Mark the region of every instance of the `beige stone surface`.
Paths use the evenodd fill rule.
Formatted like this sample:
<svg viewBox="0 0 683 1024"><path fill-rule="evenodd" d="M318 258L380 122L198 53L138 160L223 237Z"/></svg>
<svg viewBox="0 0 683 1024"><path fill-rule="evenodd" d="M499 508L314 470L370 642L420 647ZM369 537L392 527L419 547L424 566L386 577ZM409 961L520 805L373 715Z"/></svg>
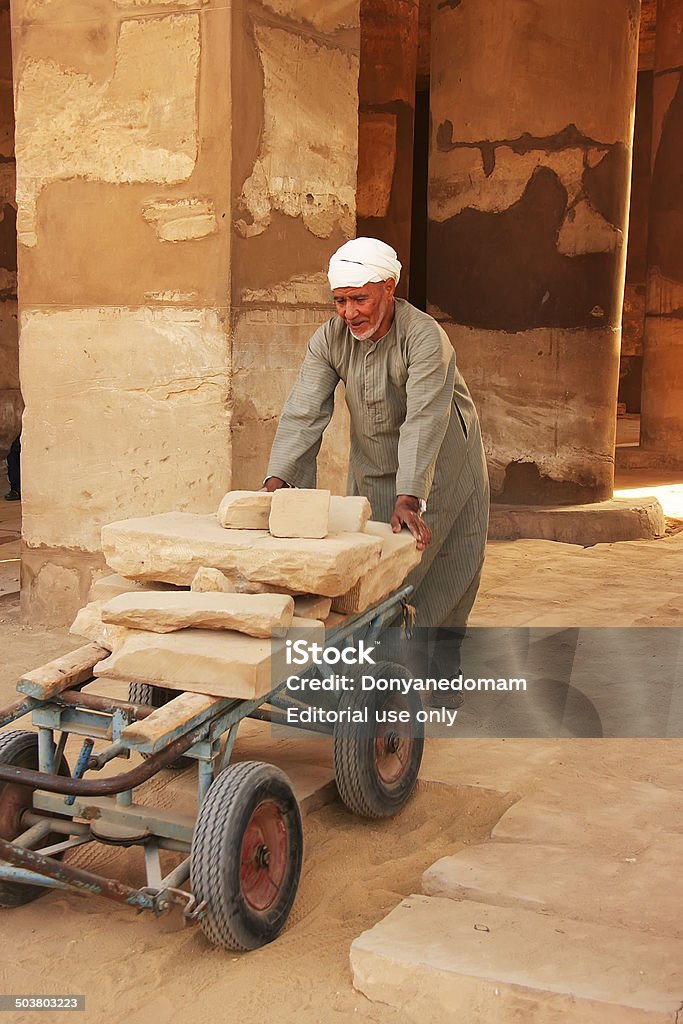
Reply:
<svg viewBox="0 0 683 1024"><path fill-rule="evenodd" d="M343 532L364 532L372 513L370 503L367 498L360 496L344 496L332 495L330 499L329 514L329 529L330 533Z"/></svg>
<svg viewBox="0 0 683 1024"><path fill-rule="evenodd" d="M589 201L584 199L568 210L558 236L557 250L564 255L573 256L593 252L615 252L620 248L623 240L622 233L605 219L601 214L594 210Z"/></svg>
<svg viewBox="0 0 683 1024"><path fill-rule="evenodd" d="M293 598L285 595L178 592L147 592L121 595L112 599L102 608L102 620L107 623L160 633L172 632L185 628L220 630L232 630L257 637L271 637L274 630L290 627L294 612Z"/></svg>
<svg viewBox="0 0 683 1024"><path fill-rule="evenodd" d="M334 598L347 591L360 577L380 561L381 540L369 534L339 534L322 539L291 539L271 537L263 531L225 530L219 525L215 516L177 512L126 520L102 528L102 545L108 564L116 571L136 579L157 579L180 584L190 584L198 568L208 565L221 570L231 579L245 579L257 584L267 584L303 593L315 593Z"/></svg>
<svg viewBox="0 0 683 1024"><path fill-rule="evenodd" d="M199 593L217 592L220 593L236 593L236 585L231 581L219 570L208 567L200 567L193 578L190 588L192 592Z"/></svg>
<svg viewBox="0 0 683 1024"><path fill-rule="evenodd" d="M318 621L296 619L280 639L261 639L234 632L217 633L212 631L187 629L168 634L139 631L127 638L112 655L95 666L95 675L115 679L142 681L169 688L234 698L251 699L263 696L290 674L285 659L285 640L305 639L307 643L324 643L324 626Z"/></svg>
<svg viewBox="0 0 683 1024"><path fill-rule="evenodd" d="M104 603L122 594L151 590L177 590L173 585L157 581L149 583L128 579L118 574L109 574L98 578L93 582L88 595L88 600Z"/></svg>
<svg viewBox="0 0 683 1024"><path fill-rule="evenodd" d="M416 542L407 529L395 535L390 525L372 521L367 524L366 530L367 534L379 538L382 543L382 552L379 564L362 575L357 583L344 594L334 599L332 606L334 611L347 614L363 611L390 594L401 585L410 571L418 565L421 559L421 553L417 549Z"/></svg>
<svg viewBox="0 0 683 1024"><path fill-rule="evenodd" d="M357 25L359 17L359 0L328 0L322 5L315 0L264 0L264 6L279 14L287 17L298 22L308 22L324 32L332 32L338 29Z"/></svg>
<svg viewBox="0 0 683 1024"><path fill-rule="evenodd" d="M562 848L544 844L495 842L483 844L440 859L423 873L422 888L426 895L525 909L615 927L628 927L636 919L640 929L683 939L680 905L683 900L683 877L678 869L683 855L683 835L664 833L651 839L645 837L627 853L627 848L610 854L595 852L589 849ZM663 879L668 879L666 903L653 899L653 895L661 890Z"/></svg>
<svg viewBox="0 0 683 1024"><path fill-rule="evenodd" d="M302 538L321 539L327 536L329 527L330 492L326 490L290 488L282 488L273 492L269 520L269 530L272 536L283 538Z"/></svg>
<svg viewBox="0 0 683 1024"><path fill-rule="evenodd" d="M89 181L170 183L186 180L194 170L197 146L196 91L200 51L198 14L189 12L162 17L122 20L118 34L116 57L110 79L102 81L53 60L28 59L23 66L17 92L16 119L18 234L21 243L32 247L37 241L36 206L40 193L49 182L78 177ZM174 74L169 78L168 69L172 64Z"/></svg>
<svg viewBox="0 0 683 1024"><path fill-rule="evenodd" d="M150 513L166 507L211 512L228 488L230 463L229 357L227 342L219 317L211 311L178 309L127 309L115 308L24 313L22 320L21 369L26 408L22 438L24 539L28 545L98 551L101 524L129 515Z"/></svg>
<svg viewBox="0 0 683 1024"><path fill-rule="evenodd" d="M332 602L330 598L323 597L315 595L299 595L294 598L294 614L299 617L320 620L326 620L330 613Z"/></svg>
<svg viewBox="0 0 683 1024"><path fill-rule="evenodd" d="M456 1006L459 1020L481 1021L586 1024L674 1024L681 1001L683 942L633 930L618 929L520 909L499 908L475 902L411 895L371 930L365 932L351 945L351 965L354 985L370 999L391 1005L410 1021L446 1019L435 1014Z"/></svg>
<svg viewBox="0 0 683 1024"><path fill-rule="evenodd" d="M221 527L234 529L253 529L268 530L271 505L272 494L261 491L243 491L238 490L228 492L222 499L218 508L217 517Z"/></svg>
<svg viewBox="0 0 683 1024"><path fill-rule="evenodd" d="M309 232L320 238L328 238L338 229L347 237L352 236L355 224L356 147L348 142L356 137L358 60L356 55L288 31L258 23L254 31L263 73L264 124L259 153L252 171L243 186L240 201L246 215L235 222L238 230L246 238L265 232L275 212L301 219ZM322 81L334 82L334 89L320 88Z"/></svg>
<svg viewBox="0 0 683 1024"><path fill-rule="evenodd" d="M71 634L85 638L111 651L129 634L130 630L124 626L102 622L102 609L107 600L95 600L90 602L79 611L70 629Z"/></svg>
<svg viewBox="0 0 683 1024"><path fill-rule="evenodd" d="M189 199L160 201L154 200L146 204L143 210L143 218L155 228L160 241L175 242L201 238L216 232L218 228L214 204L211 200L193 198Z"/></svg>

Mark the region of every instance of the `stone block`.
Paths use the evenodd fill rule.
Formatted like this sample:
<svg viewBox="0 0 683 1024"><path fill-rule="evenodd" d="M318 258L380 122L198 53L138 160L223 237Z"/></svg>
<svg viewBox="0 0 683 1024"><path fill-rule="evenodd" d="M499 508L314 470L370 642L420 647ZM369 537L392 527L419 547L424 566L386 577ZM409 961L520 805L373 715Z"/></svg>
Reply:
<svg viewBox="0 0 683 1024"><path fill-rule="evenodd" d="M382 549L379 564L365 572L355 585L344 594L334 599L332 606L334 611L345 614L361 612L386 597L401 585L410 571L418 565L421 559L421 552L417 551L416 541L406 529L395 535L388 523L369 522L366 527L366 534L381 539Z"/></svg>
<svg viewBox="0 0 683 1024"><path fill-rule="evenodd" d="M268 530L272 497L271 493L259 491L237 491L229 491L222 500L219 506L217 515L220 525L225 528L238 529L253 529Z"/></svg>
<svg viewBox="0 0 683 1024"><path fill-rule="evenodd" d="M95 600L80 609L71 627L69 632L74 635L85 638L111 651L129 634L130 630L123 626L102 622L102 608L106 602L102 600Z"/></svg>
<svg viewBox="0 0 683 1024"><path fill-rule="evenodd" d="M582 1024L674 1024L681 1001L683 942L631 929L619 929L516 908L500 908L473 902L414 895L402 901L385 919L355 940L350 949L354 985L370 999L393 1006L408 1020L451 1020L451 1008L457 1008L457 1020L506 1022Z"/></svg>
<svg viewBox="0 0 683 1024"><path fill-rule="evenodd" d="M294 592L335 597L344 593L379 562L382 543L379 537L368 534L338 534L322 539L285 539L269 536L265 531L227 530L220 526L215 516L173 512L109 524L102 529L102 544L106 560L112 569L126 576L145 581L158 579L182 585L190 585L199 567L212 566L233 580L284 588Z"/></svg>
<svg viewBox="0 0 683 1024"><path fill-rule="evenodd" d="M92 583L88 596L90 602L99 602L103 604L121 594L155 590L173 591L179 589L171 584L160 582L146 583L126 578L118 574L111 574L97 579Z"/></svg>
<svg viewBox="0 0 683 1024"><path fill-rule="evenodd" d="M273 493L269 521L269 529L272 536L282 538L300 538L321 539L327 536L329 529L330 491L302 488L282 488Z"/></svg>
<svg viewBox="0 0 683 1024"><path fill-rule="evenodd" d="M630 927L635 920L639 929L683 939L683 922L679 911L683 900L683 877L678 867L683 857L683 835L663 834L615 853L599 853L592 850L560 848L551 845L490 842L461 851L454 856L443 857L423 873L422 887L426 895L462 900L466 899L502 907L516 907L619 927ZM656 892L666 893L666 899L652 899Z"/></svg>
<svg viewBox="0 0 683 1024"><path fill-rule="evenodd" d="M530 505L492 504L489 522L489 540L513 540L525 538L534 538L557 542L590 545L644 539L653 539L664 536L666 528L664 513L658 500L653 497L615 498L607 501L572 506L542 507Z"/></svg>
<svg viewBox="0 0 683 1024"><path fill-rule="evenodd" d="M294 599L285 595L256 594L250 595L240 594L181 592L177 593L149 592L136 594L123 594L107 603L102 610L102 622L160 633L172 632L186 628L217 630L232 630L257 637L271 637L274 631L291 626L294 610Z"/></svg>
<svg viewBox="0 0 683 1024"><path fill-rule="evenodd" d="M345 496L331 495L329 509L329 533L344 532L363 532L372 514L371 505L367 498L360 496Z"/></svg>
<svg viewBox="0 0 683 1024"><path fill-rule="evenodd" d="M330 598L323 597L316 595L299 595L294 598L294 614L299 617L320 620L326 620L330 613L332 602Z"/></svg>
<svg viewBox="0 0 683 1024"><path fill-rule="evenodd" d="M197 571L192 581L190 588L192 592L199 593L206 593L210 592L219 593L236 593L236 586L219 570L208 567L201 567Z"/></svg>
<svg viewBox="0 0 683 1024"><path fill-rule="evenodd" d="M323 624L314 620L296 619L280 638L266 639L251 637L235 632L218 633L207 630L186 629L167 634L138 631L126 638L111 656L94 666L95 675L120 680L145 682L164 687L202 693L212 696L245 699L253 699L263 696L285 679L292 669L285 662L285 640L305 639L307 643L324 644L325 633Z"/></svg>

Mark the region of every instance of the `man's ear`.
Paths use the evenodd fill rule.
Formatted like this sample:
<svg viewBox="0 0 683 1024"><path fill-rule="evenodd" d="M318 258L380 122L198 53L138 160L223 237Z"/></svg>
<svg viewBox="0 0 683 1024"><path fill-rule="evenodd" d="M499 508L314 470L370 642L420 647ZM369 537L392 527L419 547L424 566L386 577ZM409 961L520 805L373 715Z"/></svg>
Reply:
<svg viewBox="0 0 683 1024"><path fill-rule="evenodd" d="M394 295L396 287L396 283L393 278L389 278L384 281L385 290L388 297L392 297Z"/></svg>

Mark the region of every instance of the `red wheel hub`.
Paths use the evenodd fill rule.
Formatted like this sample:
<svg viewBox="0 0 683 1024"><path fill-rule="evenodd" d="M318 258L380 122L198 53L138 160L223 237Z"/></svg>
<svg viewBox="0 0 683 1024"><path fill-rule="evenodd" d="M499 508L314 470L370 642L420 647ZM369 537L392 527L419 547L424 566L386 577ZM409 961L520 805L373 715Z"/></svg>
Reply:
<svg viewBox="0 0 683 1024"><path fill-rule="evenodd" d="M255 809L247 825L242 842L240 877L241 891L248 904L257 911L264 911L271 906L279 894L285 873L288 854L287 832L281 809L275 801L270 800L261 802Z"/></svg>
<svg viewBox="0 0 683 1024"><path fill-rule="evenodd" d="M374 742L374 753L377 772L381 780L388 785L393 784L400 780L409 765L412 740L410 733L411 725L410 723L381 723ZM407 703L393 696L384 706L383 711L391 710L396 711L409 710Z"/></svg>

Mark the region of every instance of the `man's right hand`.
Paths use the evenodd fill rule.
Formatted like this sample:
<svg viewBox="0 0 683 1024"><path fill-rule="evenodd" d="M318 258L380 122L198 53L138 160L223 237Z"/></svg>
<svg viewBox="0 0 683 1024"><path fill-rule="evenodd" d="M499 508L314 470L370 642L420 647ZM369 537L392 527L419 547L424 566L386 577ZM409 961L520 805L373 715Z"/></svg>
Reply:
<svg viewBox="0 0 683 1024"><path fill-rule="evenodd" d="M264 489L268 492L272 492L278 489L284 488L288 488L289 484L285 481L275 476L272 476L267 478L264 484Z"/></svg>

